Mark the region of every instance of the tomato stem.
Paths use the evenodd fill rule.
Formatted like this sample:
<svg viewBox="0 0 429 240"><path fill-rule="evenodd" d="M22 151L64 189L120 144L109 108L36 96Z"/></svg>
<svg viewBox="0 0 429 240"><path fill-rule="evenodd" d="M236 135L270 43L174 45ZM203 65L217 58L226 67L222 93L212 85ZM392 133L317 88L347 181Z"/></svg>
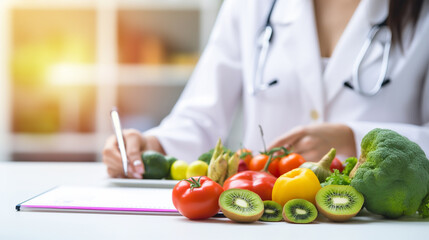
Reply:
<svg viewBox="0 0 429 240"><path fill-rule="evenodd" d="M276 158L280 158L288 155L291 153L284 147L277 147L270 150L271 151L264 153L266 154L270 157L269 158L264 167L262 171L267 172L268 172L268 168L272 161L272 160L274 153L281 151L284 152L281 154L276 156Z"/></svg>
<svg viewBox="0 0 429 240"><path fill-rule="evenodd" d="M244 152L240 154L239 159L243 159L250 155L252 155L252 153L250 152Z"/></svg>
<svg viewBox="0 0 429 240"><path fill-rule="evenodd" d="M285 147L281 146L283 147L277 147L272 149L267 153L269 154L273 154L277 152L284 152L276 156L278 157L282 157L286 156L290 154L290 150L289 152Z"/></svg>
<svg viewBox="0 0 429 240"><path fill-rule="evenodd" d="M264 135L263 130L261 125L258 125L260 130L261 137L264 149L265 154L267 152L266 145L264 138Z"/></svg>
<svg viewBox="0 0 429 240"><path fill-rule="evenodd" d="M198 188L201 187L201 183L200 181L202 176L201 176L197 179L199 180L195 180L195 178L193 177L190 178L190 181L189 179L185 179L185 181L186 181L191 184L190 185L191 192L194 188Z"/></svg>
<svg viewBox="0 0 429 240"><path fill-rule="evenodd" d="M270 164L272 161L273 154L269 154L269 158L264 167L262 171L265 172L269 173L268 168Z"/></svg>

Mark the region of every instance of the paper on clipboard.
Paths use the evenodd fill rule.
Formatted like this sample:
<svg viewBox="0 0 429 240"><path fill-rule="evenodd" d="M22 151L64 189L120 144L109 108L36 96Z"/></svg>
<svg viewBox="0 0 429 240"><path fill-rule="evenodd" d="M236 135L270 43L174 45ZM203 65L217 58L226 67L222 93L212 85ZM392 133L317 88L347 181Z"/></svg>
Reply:
<svg viewBox="0 0 429 240"><path fill-rule="evenodd" d="M17 211L64 211L87 212L100 212L123 213L146 213L169 214L179 214L172 202L172 189L146 188L87 187L69 186L60 186L39 195L16 206Z"/></svg>

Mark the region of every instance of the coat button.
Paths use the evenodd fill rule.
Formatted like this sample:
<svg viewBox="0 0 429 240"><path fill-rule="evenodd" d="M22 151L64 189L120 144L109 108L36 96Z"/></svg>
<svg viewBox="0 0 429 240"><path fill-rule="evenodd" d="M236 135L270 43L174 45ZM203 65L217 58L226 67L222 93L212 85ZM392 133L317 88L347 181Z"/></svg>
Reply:
<svg viewBox="0 0 429 240"><path fill-rule="evenodd" d="M319 114L318 111L313 109L313 111L312 109L310 113L311 119L316 120L320 119L319 118Z"/></svg>

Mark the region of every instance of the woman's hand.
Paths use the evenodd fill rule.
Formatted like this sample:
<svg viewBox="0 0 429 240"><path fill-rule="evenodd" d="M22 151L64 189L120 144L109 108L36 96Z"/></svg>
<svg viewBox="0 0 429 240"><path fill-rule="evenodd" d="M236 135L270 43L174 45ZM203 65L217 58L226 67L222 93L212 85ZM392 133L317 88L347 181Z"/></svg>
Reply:
<svg viewBox="0 0 429 240"><path fill-rule="evenodd" d="M160 152L164 154L162 147L156 137L150 136L143 136L138 130L132 129L128 129L123 131L123 135L125 144L128 161L128 177L141 179L143 175L144 171L144 166L141 157L141 153L146 150L154 150ZM120 178L125 177L123 170L122 164L122 160L115 135L111 135L107 140L103 150L103 161L107 167L107 171L110 177L116 178Z"/></svg>
<svg viewBox="0 0 429 240"><path fill-rule="evenodd" d="M346 156L356 156L356 151L353 131L348 126L341 124L326 123L322 124L318 124L314 125L302 126L295 128L285 134L272 143L269 148L283 146L303 156L308 161L314 162L320 160L331 148L335 148L338 154Z"/></svg>

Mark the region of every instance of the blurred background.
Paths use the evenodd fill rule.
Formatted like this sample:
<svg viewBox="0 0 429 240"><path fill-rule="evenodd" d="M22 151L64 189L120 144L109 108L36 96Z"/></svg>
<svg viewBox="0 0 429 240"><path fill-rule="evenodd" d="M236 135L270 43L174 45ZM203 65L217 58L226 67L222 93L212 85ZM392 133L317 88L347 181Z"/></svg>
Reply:
<svg viewBox="0 0 429 240"><path fill-rule="evenodd" d="M170 111L184 87L207 41L222 0L0 0L0 161L99 161L106 137L113 133L109 116L112 105L118 107L124 129L132 127L143 131L157 125Z"/></svg>

